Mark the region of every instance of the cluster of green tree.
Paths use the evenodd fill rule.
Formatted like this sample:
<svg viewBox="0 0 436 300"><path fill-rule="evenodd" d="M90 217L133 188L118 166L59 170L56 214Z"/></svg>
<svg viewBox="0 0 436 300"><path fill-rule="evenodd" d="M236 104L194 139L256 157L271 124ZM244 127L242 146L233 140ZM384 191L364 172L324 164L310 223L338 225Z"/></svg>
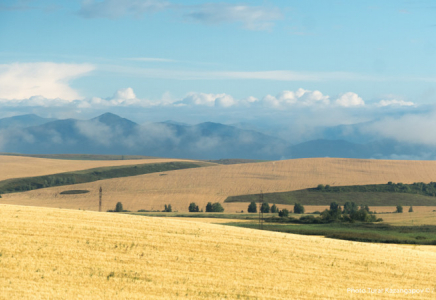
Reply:
<svg viewBox="0 0 436 300"><path fill-rule="evenodd" d="M280 211L279 216L284 220L278 222L288 222L310 224L315 224L335 222L353 222L357 221L364 222L379 222L383 219L377 219L375 215L370 211L368 205L359 207L353 202L346 202L344 205L344 209L341 208L338 203L332 202L329 209L324 210L318 218L312 215L308 216L303 216L298 219L288 217L289 213L286 209ZM300 207L297 202L294 207L294 213L296 207ZM304 206L303 209L304 212Z"/></svg>
<svg viewBox="0 0 436 300"><path fill-rule="evenodd" d="M403 207L400 205L398 205L397 204L395 213L403 213ZM408 213L413 212L413 206L410 206L408 212L410 212Z"/></svg>
<svg viewBox="0 0 436 300"><path fill-rule="evenodd" d="M265 202L263 202L260 208L260 212L265 213L278 213L279 211L276 205L274 204L270 207L269 203ZM257 213L257 205L254 201L250 203L248 207L248 212L251 213Z"/></svg>
<svg viewBox="0 0 436 300"><path fill-rule="evenodd" d="M163 212L172 212L172 208L171 204L165 205L167 204L165 204Z"/></svg>
<svg viewBox="0 0 436 300"><path fill-rule="evenodd" d="M174 170L201 167L201 163L179 162L171 162L167 163L145 164L130 166L104 167L74 172L62 173L50 175L22 178L11 179L5 180L0 182L0 193L11 193L50 187L92 182L104 179L117 178L131 176Z"/></svg>
<svg viewBox="0 0 436 300"><path fill-rule="evenodd" d="M220 203L218 202L212 204L211 202L208 202L206 206L206 212L224 212L224 209Z"/></svg>
<svg viewBox="0 0 436 300"><path fill-rule="evenodd" d="M219 202L214 203L208 202L206 206L206 212L224 212L224 208L222 206ZM188 208L189 212L198 212L200 211L198 205L197 206L195 202L191 202ZM201 211L203 211L202 209Z"/></svg>
<svg viewBox="0 0 436 300"><path fill-rule="evenodd" d="M427 184L422 182L412 183L414 184L408 184L388 182L387 184L365 185L343 186L332 187L329 185L325 185L320 184L314 189L308 189L309 191L330 192L334 193L351 192L383 192L404 193L408 193L419 194L429 196L436 196L436 182L431 182Z"/></svg>

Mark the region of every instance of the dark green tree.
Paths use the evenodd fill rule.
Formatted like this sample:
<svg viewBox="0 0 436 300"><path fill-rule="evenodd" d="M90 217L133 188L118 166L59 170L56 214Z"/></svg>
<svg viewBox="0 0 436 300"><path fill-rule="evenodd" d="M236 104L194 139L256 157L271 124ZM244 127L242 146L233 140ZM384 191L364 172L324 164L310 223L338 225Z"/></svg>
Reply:
<svg viewBox="0 0 436 300"><path fill-rule="evenodd" d="M208 202L206 206L206 212L213 212L212 203L210 202Z"/></svg>
<svg viewBox="0 0 436 300"><path fill-rule="evenodd" d="M123 206L121 202L119 202L116 204L115 211L116 212L122 212L123 210Z"/></svg>
<svg viewBox="0 0 436 300"><path fill-rule="evenodd" d="M172 209L171 204L167 205L165 203L165 207L164 212L172 212Z"/></svg>
<svg viewBox="0 0 436 300"><path fill-rule="evenodd" d="M224 212L224 208L222 206L219 202L215 202L217 203L213 203L212 206L212 211L215 212Z"/></svg>
<svg viewBox="0 0 436 300"><path fill-rule="evenodd" d="M403 213L403 207L401 205L397 205L396 208L396 213Z"/></svg>
<svg viewBox="0 0 436 300"><path fill-rule="evenodd" d="M346 202L344 205L343 213L346 214L350 214L358 210L359 209L357 205L353 202Z"/></svg>
<svg viewBox="0 0 436 300"><path fill-rule="evenodd" d="M271 207L271 213L278 213L279 210L278 209L276 205L274 203Z"/></svg>
<svg viewBox="0 0 436 300"><path fill-rule="evenodd" d="M282 209L284 210L280 210L279 213L279 217L288 217L289 213L290 212L286 209Z"/></svg>
<svg viewBox="0 0 436 300"><path fill-rule="evenodd" d="M188 208L189 212L199 212L199 207L193 202L191 203L190 204Z"/></svg>
<svg viewBox="0 0 436 300"><path fill-rule="evenodd" d="M412 212L413 212L413 207L411 205L408 211L409 213Z"/></svg>
<svg viewBox="0 0 436 300"><path fill-rule="evenodd" d="M262 203L262 204L260 209L262 213L269 213L270 211L270 207L268 203L266 202Z"/></svg>
<svg viewBox="0 0 436 300"><path fill-rule="evenodd" d="M302 214L306 211L305 210L304 206L299 203L295 203L294 208L294 213L297 214Z"/></svg>
<svg viewBox="0 0 436 300"><path fill-rule="evenodd" d="M255 202L254 201L250 203L248 207L248 212L251 213L256 213L257 211L257 206Z"/></svg>

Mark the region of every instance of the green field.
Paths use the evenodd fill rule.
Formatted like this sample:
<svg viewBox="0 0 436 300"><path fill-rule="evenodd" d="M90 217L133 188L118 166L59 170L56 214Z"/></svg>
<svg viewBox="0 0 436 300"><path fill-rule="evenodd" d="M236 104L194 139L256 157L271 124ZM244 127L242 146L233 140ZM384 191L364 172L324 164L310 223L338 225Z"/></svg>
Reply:
<svg viewBox="0 0 436 300"><path fill-rule="evenodd" d="M168 212L161 212L155 211L153 212L126 212L127 214L138 215L153 217L166 217L189 218L215 218L222 219L245 220L259 220L259 214L257 213L215 213L207 213L201 212L197 213L190 213ZM268 213L263 214L264 218L270 217L277 216L277 214Z"/></svg>
<svg viewBox="0 0 436 300"><path fill-rule="evenodd" d="M83 183L106 179L132 176L183 169L196 168L211 165L207 163L197 162L169 162L167 163L143 164L124 166L116 166L96 168L72 172L61 173L49 175L23 178L7 179L9 180L0 181L0 194L18 192L49 187Z"/></svg>
<svg viewBox="0 0 436 300"><path fill-rule="evenodd" d="M263 225L263 230L282 232L297 234L323 236L330 238L364 242L386 243L407 244L436 245L436 226L432 225L412 226L392 226L388 224L360 223L340 223L318 224L269 224L267 223ZM227 223L227 225L256 229L259 228L259 224L253 223L239 223Z"/></svg>
<svg viewBox="0 0 436 300"><path fill-rule="evenodd" d="M398 205L409 206L436 206L436 200L435 193L436 191L434 183L427 184L419 183L414 184L389 184L333 187L320 189L314 188L287 192L269 193L264 194L264 201L269 203L293 205L295 203L300 203L303 205L328 205L332 202L336 202L342 205L346 202L354 202L359 205L378 206L394 206ZM259 194L248 195L230 196L224 202L259 202Z"/></svg>

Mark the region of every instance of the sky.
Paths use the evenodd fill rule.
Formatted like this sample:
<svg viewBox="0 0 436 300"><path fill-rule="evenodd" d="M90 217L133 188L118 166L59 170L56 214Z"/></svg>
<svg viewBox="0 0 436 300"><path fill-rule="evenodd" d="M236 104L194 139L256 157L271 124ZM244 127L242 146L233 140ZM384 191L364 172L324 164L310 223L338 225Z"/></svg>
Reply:
<svg viewBox="0 0 436 300"><path fill-rule="evenodd" d="M387 121L394 132L406 120L429 119L415 130L428 130L435 114L436 92L436 1L421 1L350 1L316 0L298 1L286 0L253 1L109 0L60 1L48 0L0 0L0 118L29 113L46 117L87 119L108 111L141 123L171 120L192 124L207 121L227 123L247 123L271 129L289 127L303 135L308 128L374 121Z"/></svg>

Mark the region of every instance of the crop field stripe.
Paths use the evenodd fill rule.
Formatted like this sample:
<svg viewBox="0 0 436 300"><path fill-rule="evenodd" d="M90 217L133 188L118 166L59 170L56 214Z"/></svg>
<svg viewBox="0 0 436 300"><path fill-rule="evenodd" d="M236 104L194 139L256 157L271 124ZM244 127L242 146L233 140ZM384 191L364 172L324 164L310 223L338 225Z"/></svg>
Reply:
<svg viewBox="0 0 436 300"><path fill-rule="evenodd" d="M126 166L104 167L65 173L52 174L43 176L22 178L17 178L5 180L0 182L0 193L10 193L43 188L54 186L61 186L91 182L106 179L125 177L161 172L200 167L209 165L204 163L184 162L167 162L167 163L132 165Z"/></svg>
<svg viewBox="0 0 436 300"><path fill-rule="evenodd" d="M0 176L0 181L13 178L31 177L40 176L58 173L70 172L94 168L116 166L133 165L151 163L159 163L177 161L182 161L193 162L193 160L173 159L160 159L162 158L144 159L116 160L75 160L55 159L28 157L24 156L0 155L0 165L1 169Z"/></svg>

